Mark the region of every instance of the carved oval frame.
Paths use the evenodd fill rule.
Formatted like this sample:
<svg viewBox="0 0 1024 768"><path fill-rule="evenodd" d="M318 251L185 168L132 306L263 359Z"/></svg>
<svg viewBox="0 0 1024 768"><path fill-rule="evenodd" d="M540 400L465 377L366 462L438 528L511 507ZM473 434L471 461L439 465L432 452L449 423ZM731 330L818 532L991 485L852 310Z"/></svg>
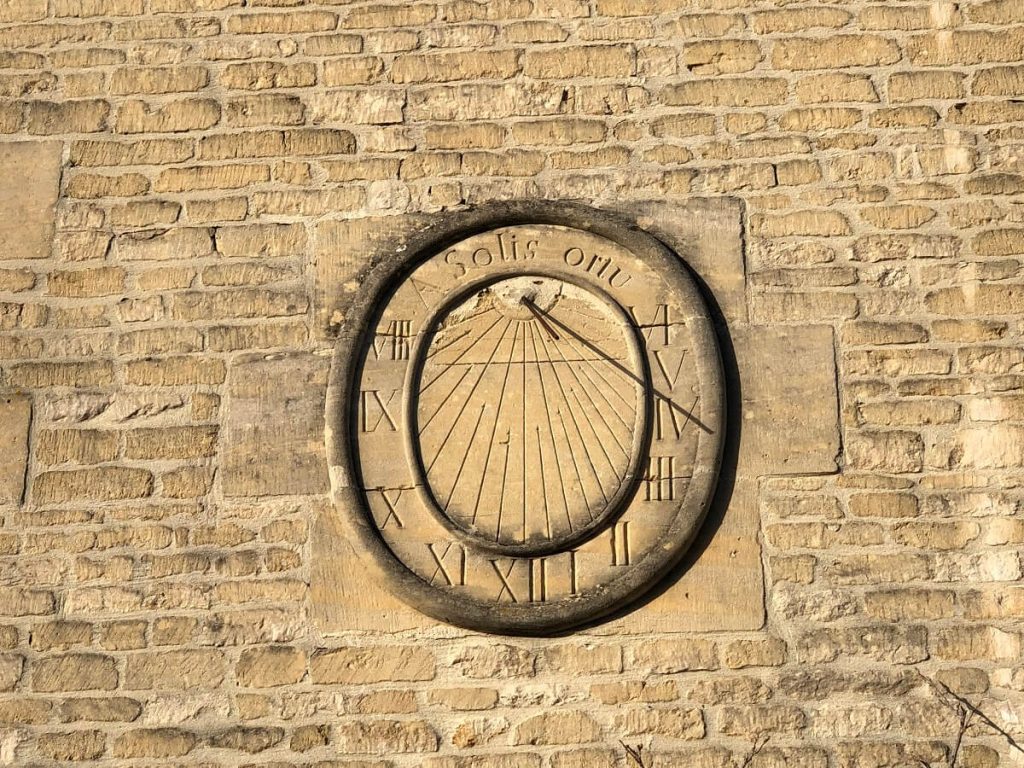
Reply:
<svg viewBox="0 0 1024 768"><path fill-rule="evenodd" d="M724 444L726 411L724 375L717 337L707 305L683 258L645 231L608 213L579 204L544 201L512 201L485 204L453 215L429 227L363 269L351 286L350 299L336 338L326 398L325 436L334 510L367 571L400 600L435 619L469 629L510 635L548 635L597 621L643 596L680 562L699 532L715 491ZM586 231L615 242L652 266L688 305L698 309L691 330L703 402L702 419L711 431L699 437L691 484L665 535L659 558L651 553L605 588L558 602L519 604L480 604L431 586L407 568L385 543L372 521L358 475L358 463L353 443L360 364L385 298L422 262L464 239L496 228L530 224L556 225Z"/></svg>

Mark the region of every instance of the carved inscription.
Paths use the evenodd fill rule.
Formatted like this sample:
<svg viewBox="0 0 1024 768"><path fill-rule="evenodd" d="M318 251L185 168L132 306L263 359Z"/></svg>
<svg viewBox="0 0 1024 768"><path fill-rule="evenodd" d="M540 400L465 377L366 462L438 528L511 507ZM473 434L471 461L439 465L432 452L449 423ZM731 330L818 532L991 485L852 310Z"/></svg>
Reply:
<svg viewBox="0 0 1024 768"><path fill-rule="evenodd" d="M378 526L382 531L392 524L398 528L403 528L404 524L399 516L398 509L403 493L411 489L400 488L390 489L380 488L375 491L383 502L385 510L383 518L378 521Z"/></svg>
<svg viewBox="0 0 1024 768"><path fill-rule="evenodd" d="M623 268L615 264L613 258L596 253L586 253L583 248L575 246L566 250L564 254L565 263L593 276L614 288L624 288L631 280L633 275L623 272Z"/></svg>
<svg viewBox="0 0 1024 768"><path fill-rule="evenodd" d="M660 303L650 308L641 308L634 306L629 306L629 311L635 322L642 332L644 337L648 344L656 343L668 346L671 342L670 329L671 331L670 310L667 304Z"/></svg>
<svg viewBox="0 0 1024 768"><path fill-rule="evenodd" d="M676 481L681 478L675 475L676 456L671 455L666 456L650 456L648 472L644 480L645 501L673 501L676 497Z"/></svg>

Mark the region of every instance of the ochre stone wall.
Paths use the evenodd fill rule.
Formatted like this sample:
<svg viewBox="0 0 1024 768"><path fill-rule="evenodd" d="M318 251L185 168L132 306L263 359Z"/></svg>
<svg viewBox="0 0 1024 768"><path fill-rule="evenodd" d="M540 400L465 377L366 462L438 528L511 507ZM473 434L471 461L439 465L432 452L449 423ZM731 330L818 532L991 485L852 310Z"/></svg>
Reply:
<svg viewBox="0 0 1024 768"><path fill-rule="evenodd" d="M446 768L562 768L628 765L621 742L643 745L647 766L740 766L762 733L772 738L749 765L824 768L947 764L959 727L942 684L982 707L994 724L1024 738L1022 546L1024 230L1024 4L1021 0L788 2L784 0L451 0L374 4L303 0L1 0L0 5L0 514L0 765L371 766ZM497 199L540 197L629 209L632 201L733 197L743 205L742 315L777 340L808 326L834 350L841 445L819 471L767 472L750 487L750 545L759 545L765 597L753 627L688 633L686 623L547 639L497 638L436 626L362 632L320 622L313 591L317 527L329 506L321 427L332 318L316 298L361 265L361 245L415 217ZM1021 755L976 718L959 757L970 768L1020 764ZM787 429L801 408L748 368L749 391ZM832 371L797 355L762 354L765 370ZM794 440L760 440L781 466ZM351 235L368 216L381 229Z"/></svg>

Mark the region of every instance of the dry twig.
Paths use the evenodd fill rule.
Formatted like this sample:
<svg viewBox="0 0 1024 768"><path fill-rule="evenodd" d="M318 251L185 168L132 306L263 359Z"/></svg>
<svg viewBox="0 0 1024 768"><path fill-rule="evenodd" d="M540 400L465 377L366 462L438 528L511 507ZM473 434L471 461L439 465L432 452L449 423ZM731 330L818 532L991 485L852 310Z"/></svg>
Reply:
<svg viewBox="0 0 1024 768"><path fill-rule="evenodd" d="M964 736L972 724L972 720L976 717L983 723L1005 739L1012 748L1024 754L1024 748L1016 741L1012 735L994 721L976 705L941 681L934 680L919 672L918 673L936 693L939 700L946 706L955 712L958 718L958 730L947 760L948 768L955 768L959 759ZM918 760L923 768L929 768L929 764L922 760Z"/></svg>
<svg viewBox="0 0 1024 768"><path fill-rule="evenodd" d="M770 740L770 736L762 733L755 740L750 750L744 758L740 765L740 768L748 768L754 759L764 748Z"/></svg>
<svg viewBox="0 0 1024 768"><path fill-rule="evenodd" d="M620 740L620 744L635 766L639 768L648 768L643 759L642 752L643 748L642 745L631 746Z"/></svg>

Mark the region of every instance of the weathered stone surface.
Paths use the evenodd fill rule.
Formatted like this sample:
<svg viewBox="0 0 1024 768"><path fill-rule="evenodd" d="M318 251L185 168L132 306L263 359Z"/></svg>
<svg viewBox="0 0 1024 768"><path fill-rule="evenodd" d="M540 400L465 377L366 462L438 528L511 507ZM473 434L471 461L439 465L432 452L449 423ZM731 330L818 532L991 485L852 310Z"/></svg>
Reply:
<svg viewBox="0 0 1024 768"><path fill-rule="evenodd" d="M387 249L401 247L401 243L425 227L432 220L425 217L383 216L360 219L322 222L316 228L316 308L318 328L321 332L335 330L343 319L340 303L345 295L344 288L364 267L363 254L371 258L383 256Z"/></svg>
<svg viewBox="0 0 1024 768"><path fill-rule="evenodd" d="M599 726L587 713L579 711L560 711L537 715L526 720L517 727L515 735L515 743L519 745L543 745L576 744L592 742L599 738L600 730Z"/></svg>
<svg viewBox="0 0 1024 768"><path fill-rule="evenodd" d="M150 652L130 656L125 667L123 686L126 690L217 688L225 677L225 662L221 651L209 649L196 649L183 651Z"/></svg>
<svg viewBox="0 0 1024 768"><path fill-rule="evenodd" d="M344 648L320 652L314 655L309 663L312 682L320 684L364 684L387 681L416 681L433 679L435 673L434 656L427 651L414 648L393 648L384 647L372 649Z"/></svg>
<svg viewBox="0 0 1024 768"><path fill-rule="evenodd" d="M344 754L360 755L364 754L393 755L403 753L420 753L437 751L439 744L438 736L430 725L420 720L371 720L363 722L345 723L335 727L334 742Z"/></svg>
<svg viewBox="0 0 1024 768"><path fill-rule="evenodd" d="M28 443L32 406L30 398L26 395L13 393L2 393L0 397L0 455L5 456L0 466L0 504L19 504L23 498L29 447Z"/></svg>
<svg viewBox="0 0 1024 768"><path fill-rule="evenodd" d="M762 474L816 474L836 471L840 448L834 343L832 329L824 326L779 330L754 328L736 335L734 340L739 368L743 415L740 469L756 476Z"/></svg>
<svg viewBox="0 0 1024 768"><path fill-rule="evenodd" d="M32 671L32 690L43 692L101 690L113 690L118 684L118 675L113 657L86 653L77 653L41 659L34 664Z"/></svg>
<svg viewBox="0 0 1024 768"><path fill-rule="evenodd" d="M294 684L300 681L306 674L306 656L300 649L280 646L272 646L264 648L247 649L243 651L236 668L236 678L241 686L260 688Z"/></svg>
<svg viewBox="0 0 1024 768"><path fill-rule="evenodd" d="M193 734L183 730L171 728L156 728L125 732L112 742L111 752L114 757L123 758L159 758L178 757L188 754L196 744L197 739Z"/></svg>
<svg viewBox="0 0 1024 768"><path fill-rule="evenodd" d="M256 356L239 360L231 369L225 437L221 444L223 466L221 482L227 496L271 496L325 493L328 487L327 470L321 438L323 431L323 413L328 363L324 357L300 354L281 356Z"/></svg>
<svg viewBox="0 0 1024 768"><path fill-rule="evenodd" d="M61 170L61 146L60 142L47 141L43 142L10 142L0 145L0 247L0 259L41 259L50 257L55 224L55 213Z"/></svg>

